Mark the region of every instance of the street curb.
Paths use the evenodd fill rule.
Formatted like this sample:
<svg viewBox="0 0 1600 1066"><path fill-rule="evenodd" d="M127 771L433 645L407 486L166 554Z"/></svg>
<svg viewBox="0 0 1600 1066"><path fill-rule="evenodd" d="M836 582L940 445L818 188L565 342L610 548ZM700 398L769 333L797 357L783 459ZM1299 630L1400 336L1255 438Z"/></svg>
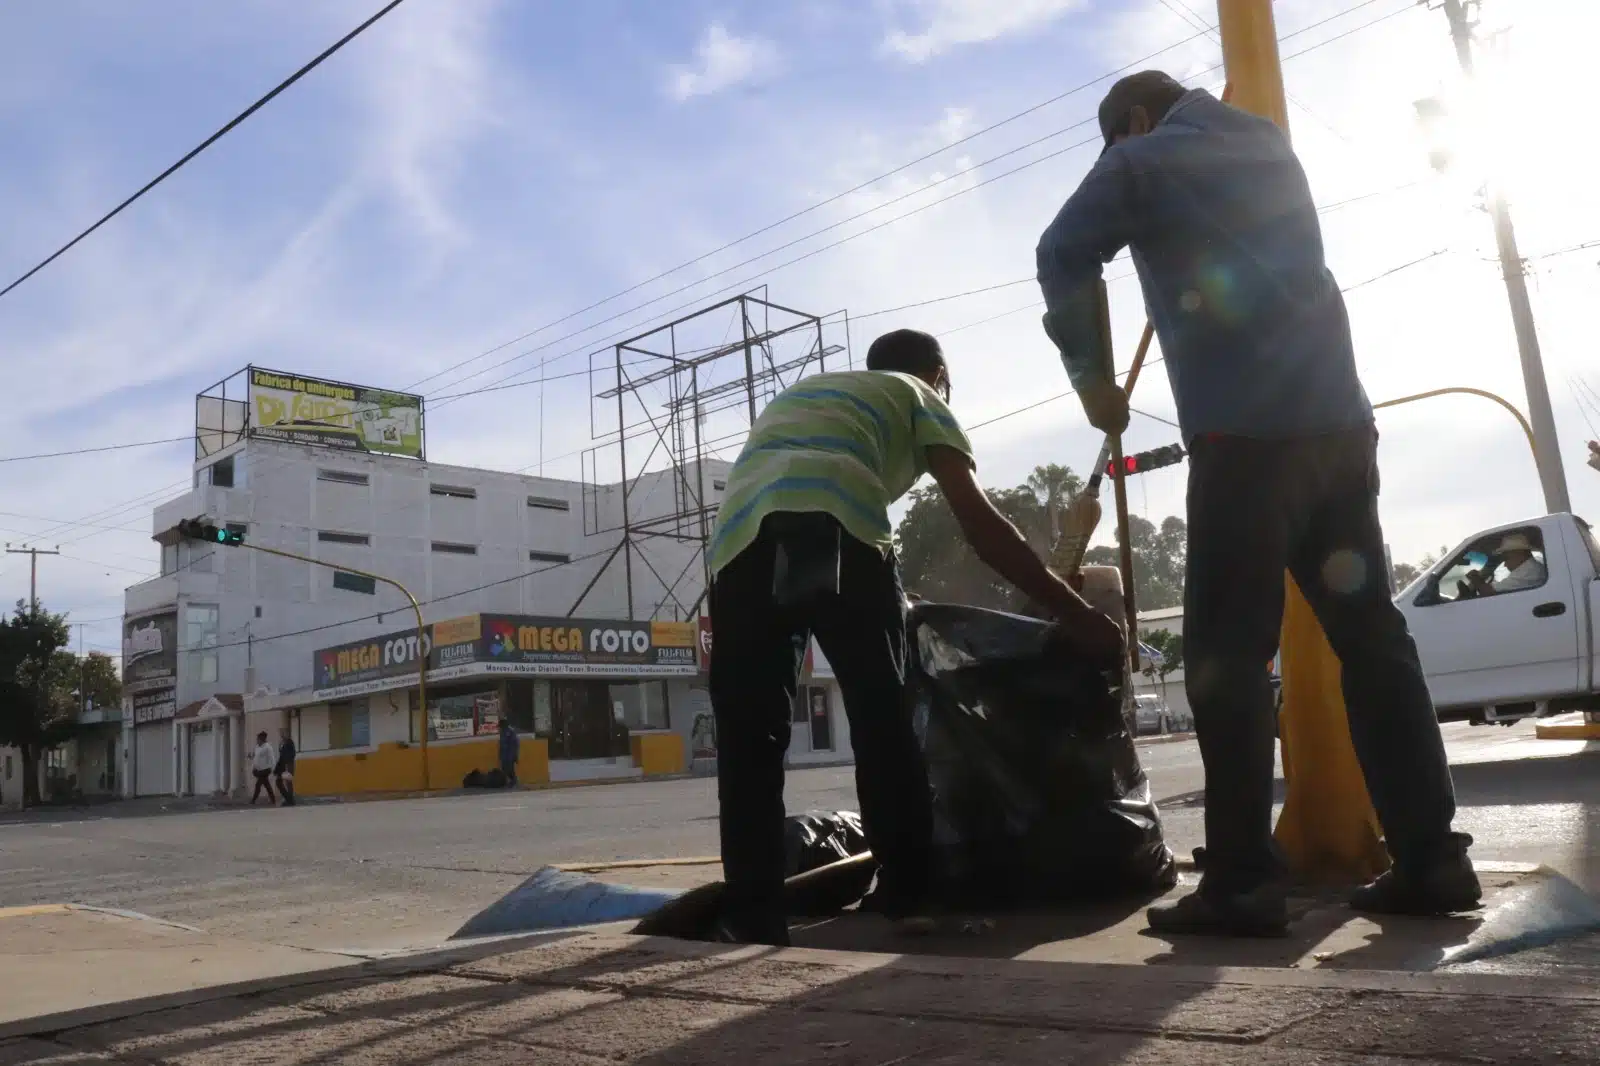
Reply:
<svg viewBox="0 0 1600 1066"><path fill-rule="evenodd" d="M357 959L352 965L231 983L53 1013L0 1024L0 1043L27 1037L46 1037L63 1031L125 1020L134 1017L241 996L256 996L283 989L363 978L405 977L471 962L490 956L538 946L542 943L584 934L582 929L564 929L484 938L407 955Z"/></svg>
<svg viewBox="0 0 1600 1066"><path fill-rule="evenodd" d="M638 869L662 867L682 867L712 865L718 865L723 861L719 855L695 857L636 859L586 863L552 864L552 868L562 872L575 873L594 873L625 869Z"/></svg>
<svg viewBox="0 0 1600 1066"><path fill-rule="evenodd" d="M1170 734L1151 735L1133 738L1136 746L1167 744L1180 742L1194 739L1195 735L1191 733L1174 733Z"/></svg>

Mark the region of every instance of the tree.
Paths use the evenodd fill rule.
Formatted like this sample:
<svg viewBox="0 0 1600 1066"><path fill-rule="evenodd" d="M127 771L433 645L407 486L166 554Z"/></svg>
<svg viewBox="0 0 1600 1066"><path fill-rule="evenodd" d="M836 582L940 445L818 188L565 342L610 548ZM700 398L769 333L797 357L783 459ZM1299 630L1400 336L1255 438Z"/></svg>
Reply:
<svg viewBox="0 0 1600 1066"><path fill-rule="evenodd" d="M1163 703L1166 699L1166 680L1169 675L1183 668L1183 642L1181 634L1175 634L1165 629L1158 629L1145 634L1141 639L1143 643L1161 654L1162 660L1159 664L1153 663L1144 670L1145 675L1158 680L1162 687Z"/></svg>
<svg viewBox="0 0 1600 1066"><path fill-rule="evenodd" d="M90 652L81 658L72 652L61 650L56 653L57 662L53 668L55 683L73 707L88 706L99 708L119 707L122 699L122 688L119 670L115 660L101 652Z"/></svg>
<svg viewBox="0 0 1600 1066"><path fill-rule="evenodd" d="M937 485L912 490L910 506L895 532L904 583L910 591L928 600L966 604L1000 610L1021 611L1026 607L1022 595L977 560ZM1062 507L1083 488L1081 480L1067 467L1051 464L1036 468L1025 484L1011 489L988 490L987 496L1041 555L1047 554L1054 540L1057 517Z"/></svg>
<svg viewBox="0 0 1600 1066"><path fill-rule="evenodd" d="M64 617L19 601L12 618L0 618L0 744L19 749L22 761L24 806L39 803L37 762L42 753L70 738L75 730L74 705L69 695L63 698L61 661L56 654L68 643L68 628Z"/></svg>
<svg viewBox="0 0 1600 1066"><path fill-rule="evenodd" d="M1424 571L1417 565L1405 563L1398 563L1393 566L1394 585L1397 591L1406 588Z"/></svg>
<svg viewBox="0 0 1600 1066"><path fill-rule="evenodd" d="M1129 515L1129 531L1132 548L1136 607L1140 612L1182 605L1186 567L1186 522L1175 516L1167 516L1158 528L1145 518ZM1120 547L1099 546L1089 549L1084 556L1084 565L1120 566Z"/></svg>

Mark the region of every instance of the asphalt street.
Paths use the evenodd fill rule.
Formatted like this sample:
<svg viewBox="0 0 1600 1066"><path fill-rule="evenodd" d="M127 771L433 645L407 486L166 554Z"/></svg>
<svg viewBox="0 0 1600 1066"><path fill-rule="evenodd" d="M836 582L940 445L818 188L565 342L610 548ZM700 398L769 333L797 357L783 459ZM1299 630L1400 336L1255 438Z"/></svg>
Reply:
<svg viewBox="0 0 1600 1066"><path fill-rule="evenodd" d="M0 823L0 906L69 901L125 909L248 939L330 948L387 948L437 942L544 864L716 854L715 782L697 779L393 801L304 805L295 808L162 812L146 802L69 813L37 812ZM1462 807L1459 826L1477 837L1477 858L1550 863L1596 892L1600 884L1600 745L1535 740L1531 724L1511 728L1446 727ZM1202 769L1194 742L1140 744L1140 753L1162 806L1168 840L1181 855L1202 842ZM789 810L856 808L852 767L792 770L787 778Z"/></svg>

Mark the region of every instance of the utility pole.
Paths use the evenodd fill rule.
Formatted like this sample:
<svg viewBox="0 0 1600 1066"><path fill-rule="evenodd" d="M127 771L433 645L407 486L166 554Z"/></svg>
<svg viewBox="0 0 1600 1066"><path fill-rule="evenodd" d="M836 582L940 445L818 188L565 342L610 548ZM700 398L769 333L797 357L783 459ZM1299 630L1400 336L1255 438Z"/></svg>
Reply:
<svg viewBox="0 0 1600 1066"><path fill-rule="evenodd" d="M1571 506L1526 278L1505 193L1490 179L1487 190L1487 206L1494 225L1498 254L1511 308L1536 448L1536 461L1548 512L1567 513ZM1469 19L1468 6L1478 6L1481 0L1441 0L1462 71L1470 81L1475 73L1473 49L1475 24Z"/></svg>
<svg viewBox="0 0 1600 1066"><path fill-rule="evenodd" d="M8 542L5 549L7 554L25 554L30 555L30 606L36 613L39 603L37 593L37 563L39 555L60 555L59 544L55 550L46 550L33 547L12 548Z"/></svg>

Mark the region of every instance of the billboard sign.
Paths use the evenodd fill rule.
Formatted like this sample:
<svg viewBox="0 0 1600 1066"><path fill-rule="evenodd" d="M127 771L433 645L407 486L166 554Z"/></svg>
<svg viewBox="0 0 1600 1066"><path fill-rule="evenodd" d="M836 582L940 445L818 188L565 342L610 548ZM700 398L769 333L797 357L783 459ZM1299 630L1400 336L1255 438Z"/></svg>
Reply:
<svg viewBox="0 0 1600 1066"><path fill-rule="evenodd" d="M429 624L420 648L428 657L429 681L488 675L564 677L649 677L692 676L698 672L699 630L695 622L644 622L505 615L474 615ZM415 628L384 636L334 646L313 652L313 690L318 698L338 699L405 686L418 672L419 642Z"/></svg>
<svg viewBox="0 0 1600 1066"><path fill-rule="evenodd" d="M387 391L252 367L249 371L250 434L293 443L423 459L423 399L419 395Z"/></svg>
<svg viewBox="0 0 1600 1066"><path fill-rule="evenodd" d="M692 675L698 672L696 649L699 639L697 622L650 622L486 615L483 619L484 636L480 660L485 672L531 676L650 677Z"/></svg>
<svg viewBox="0 0 1600 1066"><path fill-rule="evenodd" d="M177 681L177 611L175 607L149 614L125 618L123 630L123 689L130 695L166 689L175 689Z"/></svg>

